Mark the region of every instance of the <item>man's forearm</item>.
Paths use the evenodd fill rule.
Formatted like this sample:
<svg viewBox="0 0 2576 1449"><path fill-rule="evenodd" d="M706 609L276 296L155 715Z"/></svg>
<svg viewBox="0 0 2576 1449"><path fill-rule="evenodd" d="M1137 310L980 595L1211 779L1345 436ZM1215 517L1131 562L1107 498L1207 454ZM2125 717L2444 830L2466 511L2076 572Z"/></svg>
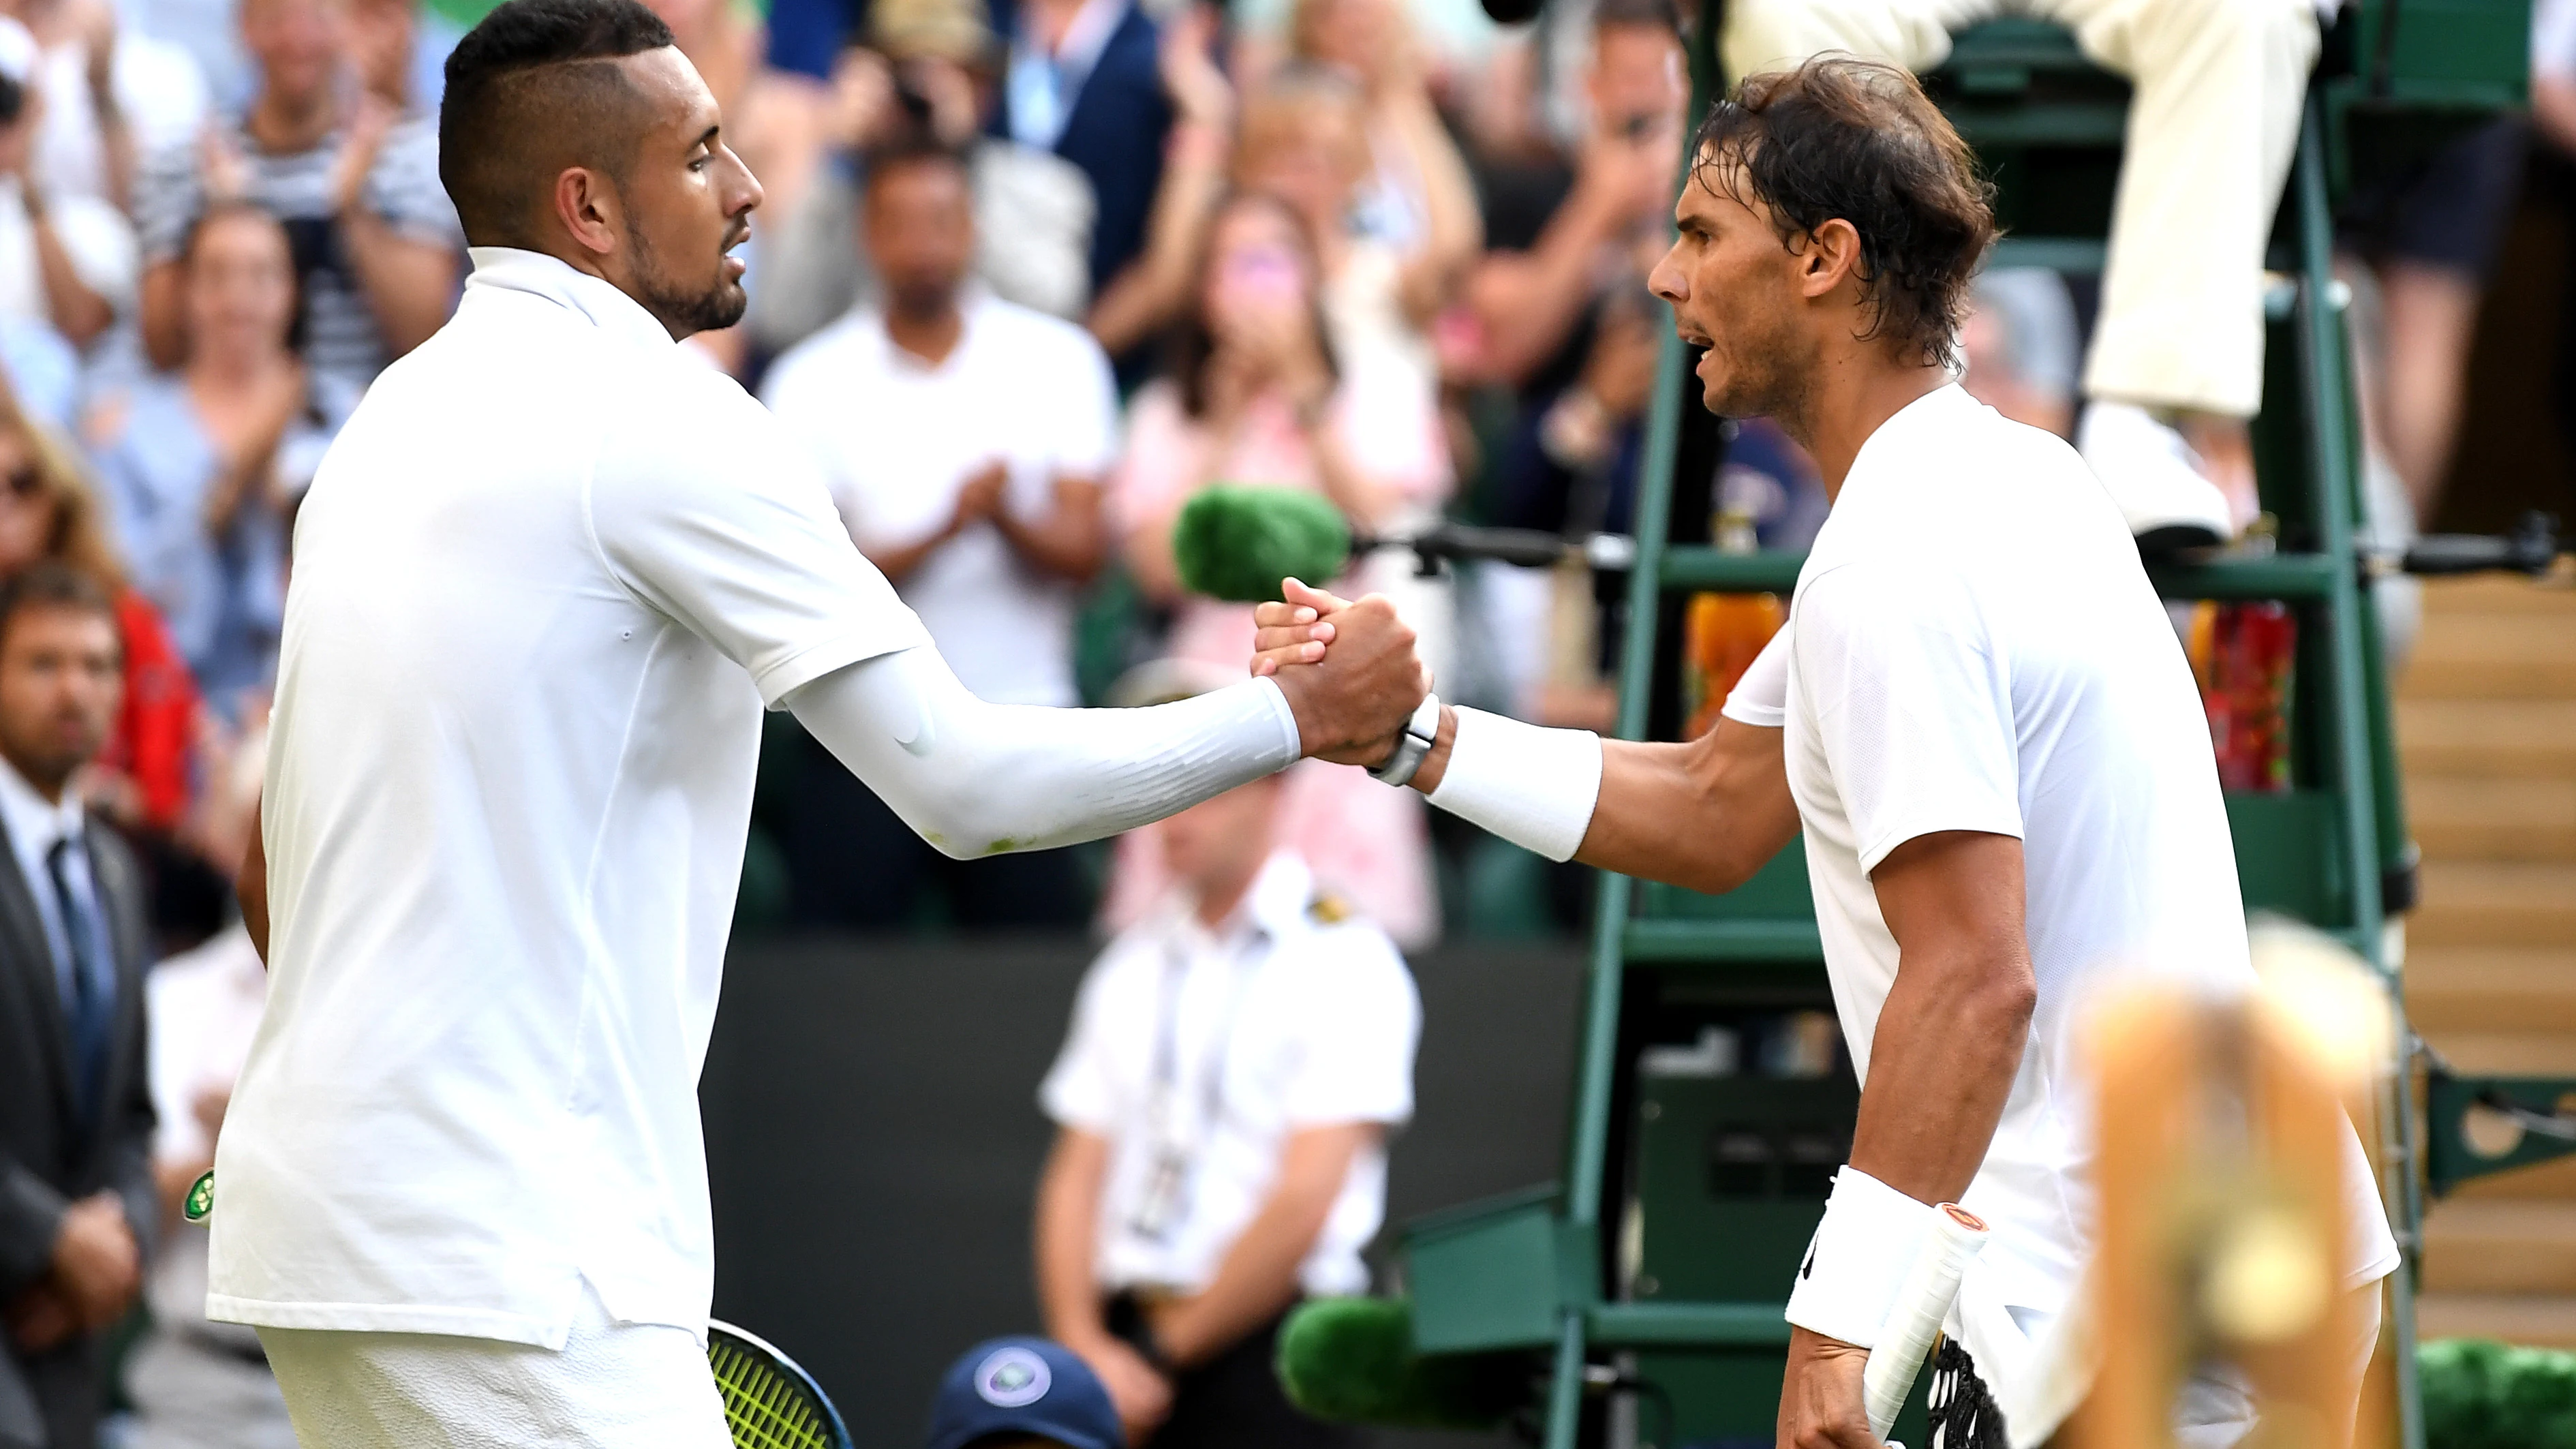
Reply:
<svg viewBox="0 0 2576 1449"><path fill-rule="evenodd" d="M1905 960L1879 1017L1850 1156L1851 1165L1922 1203L1954 1201L1967 1191L1993 1138L2027 1043L2031 998L2013 983L2029 981L2027 957L1937 964Z"/></svg>
<svg viewBox="0 0 2576 1449"><path fill-rule="evenodd" d="M57 330L75 346L85 346L111 326L115 313L108 301L83 281L49 216L39 213L35 216L33 228L40 282L49 316Z"/></svg>
<svg viewBox="0 0 2576 1449"><path fill-rule="evenodd" d="M1284 696L1268 681L1255 681L1175 703L1140 709L1070 710L987 704L966 691L935 651L922 646L858 663L803 688L788 705L808 730L934 847L958 859L1074 843L1134 828L1283 768L1299 755L1299 730Z"/></svg>
<svg viewBox="0 0 2576 1449"><path fill-rule="evenodd" d="M993 521L1007 544L1021 559L1038 570L1081 584L1097 574L1107 550L1105 524L1100 511L1096 484L1070 479L1060 480L1051 509L1041 520L1025 521L1006 506L996 510Z"/></svg>
<svg viewBox="0 0 2576 1449"><path fill-rule="evenodd" d="M414 241L399 234L387 221L359 205L342 212L339 228L358 280L391 355L402 355L426 340L445 322L456 278L454 256L444 248Z"/></svg>
<svg viewBox="0 0 2576 1449"><path fill-rule="evenodd" d="M1299 1294L1299 1269L1313 1249L1357 1152L1381 1131L1376 1125L1355 1123L1304 1129L1292 1135L1284 1153L1278 1182L1258 1213L1229 1249L1207 1288L1174 1307L1154 1325L1161 1350L1180 1366L1189 1367L1211 1360L1286 1309Z"/></svg>
<svg viewBox="0 0 2576 1449"><path fill-rule="evenodd" d="M1728 720L1703 739L1685 744L1598 740L1597 784L1586 809L1580 781L1546 776L1583 768L1582 731L1552 730L1492 716L1477 716L1469 748L1492 751L1490 758L1458 761L1461 713L1445 708L1438 738L1413 783L1434 801L1543 854L1564 858L1561 843L1571 842L1571 857L1585 864L1709 893L1723 893L1739 886L1796 836L1797 816L1780 759L1779 733ZM1461 797L1508 796L1526 815L1520 822L1460 807ZM1471 788L1470 773L1489 775L1482 790Z"/></svg>
<svg viewBox="0 0 2576 1449"><path fill-rule="evenodd" d="M1106 1146L1099 1139L1069 1131L1061 1133L1040 1180L1033 1248L1040 1305L1048 1335L1069 1346L1080 1345L1106 1333L1092 1261L1098 1203L1104 1176Z"/></svg>

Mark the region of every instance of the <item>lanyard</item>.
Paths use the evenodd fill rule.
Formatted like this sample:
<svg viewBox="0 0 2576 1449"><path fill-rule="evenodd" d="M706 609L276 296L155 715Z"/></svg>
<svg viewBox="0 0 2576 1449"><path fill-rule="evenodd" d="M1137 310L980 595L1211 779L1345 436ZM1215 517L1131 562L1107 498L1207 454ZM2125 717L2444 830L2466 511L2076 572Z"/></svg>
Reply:
<svg viewBox="0 0 2576 1449"><path fill-rule="evenodd" d="M1160 1147L1182 1149L1175 1108L1178 1094L1179 1019L1189 964L1187 949L1177 939L1166 946L1152 1082L1148 1100L1149 1124ZM1233 1034L1246 992L1248 973L1243 966L1244 946L1226 947L1221 956L1231 972L1231 988L1224 1016L1207 1052L1201 1076L1202 1107L1197 1126L1202 1137L1215 1126L1223 1110L1224 1074Z"/></svg>
<svg viewBox="0 0 2576 1449"><path fill-rule="evenodd" d="M1185 1215L1200 1146L1223 1112L1223 1081L1234 1028L1246 993L1245 946L1224 949L1221 957L1233 976L1227 1008L1208 1052L1201 1080L1203 1099L1194 1137L1185 1140L1178 1117L1179 1012L1189 966L1189 955L1180 941L1167 942L1152 1081L1147 1104L1148 1127L1154 1146L1146 1180L1126 1231L1150 1243L1169 1244Z"/></svg>

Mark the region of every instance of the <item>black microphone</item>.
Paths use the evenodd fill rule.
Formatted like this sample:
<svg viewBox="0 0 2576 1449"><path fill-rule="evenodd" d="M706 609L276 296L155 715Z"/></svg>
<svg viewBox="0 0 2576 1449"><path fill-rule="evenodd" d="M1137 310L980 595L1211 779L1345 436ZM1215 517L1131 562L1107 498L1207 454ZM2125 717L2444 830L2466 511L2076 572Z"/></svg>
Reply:
<svg viewBox="0 0 2576 1449"><path fill-rule="evenodd" d="M1535 19L1543 7L1544 0L1482 0L1485 13L1498 24L1521 24Z"/></svg>

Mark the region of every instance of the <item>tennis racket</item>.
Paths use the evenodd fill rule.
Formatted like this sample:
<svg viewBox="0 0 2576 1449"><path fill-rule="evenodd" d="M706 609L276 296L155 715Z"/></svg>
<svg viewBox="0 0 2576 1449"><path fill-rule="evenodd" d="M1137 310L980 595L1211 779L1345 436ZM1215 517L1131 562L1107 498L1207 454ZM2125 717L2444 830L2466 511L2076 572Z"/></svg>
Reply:
<svg viewBox="0 0 2576 1449"><path fill-rule="evenodd" d="M1940 1204L1932 1230L1917 1258L1864 1369L1864 1398L1873 1435L1885 1439L1936 1340L1957 1293L1964 1268L1983 1246L1989 1231L1980 1219L1954 1203Z"/></svg>
<svg viewBox="0 0 2576 1449"><path fill-rule="evenodd" d="M852 1439L839 1414L810 1375L773 1345L737 1327L710 1321L707 1341L708 1355L735 1449L853 1449Z"/></svg>

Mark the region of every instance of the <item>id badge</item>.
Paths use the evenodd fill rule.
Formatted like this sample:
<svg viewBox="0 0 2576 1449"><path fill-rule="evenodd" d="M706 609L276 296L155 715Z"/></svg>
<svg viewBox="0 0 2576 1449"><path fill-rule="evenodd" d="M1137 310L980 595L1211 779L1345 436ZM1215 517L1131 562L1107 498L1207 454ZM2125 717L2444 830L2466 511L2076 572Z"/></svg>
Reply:
<svg viewBox="0 0 2576 1449"><path fill-rule="evenodd" d="M1142 1194L1129 1222L1129 1231L1140 1239L1159 1244L1166 1242L1179 1223L1190 1164L1188 1156L1173 1147L1165 1146L1157 1151Z"/></svg>

